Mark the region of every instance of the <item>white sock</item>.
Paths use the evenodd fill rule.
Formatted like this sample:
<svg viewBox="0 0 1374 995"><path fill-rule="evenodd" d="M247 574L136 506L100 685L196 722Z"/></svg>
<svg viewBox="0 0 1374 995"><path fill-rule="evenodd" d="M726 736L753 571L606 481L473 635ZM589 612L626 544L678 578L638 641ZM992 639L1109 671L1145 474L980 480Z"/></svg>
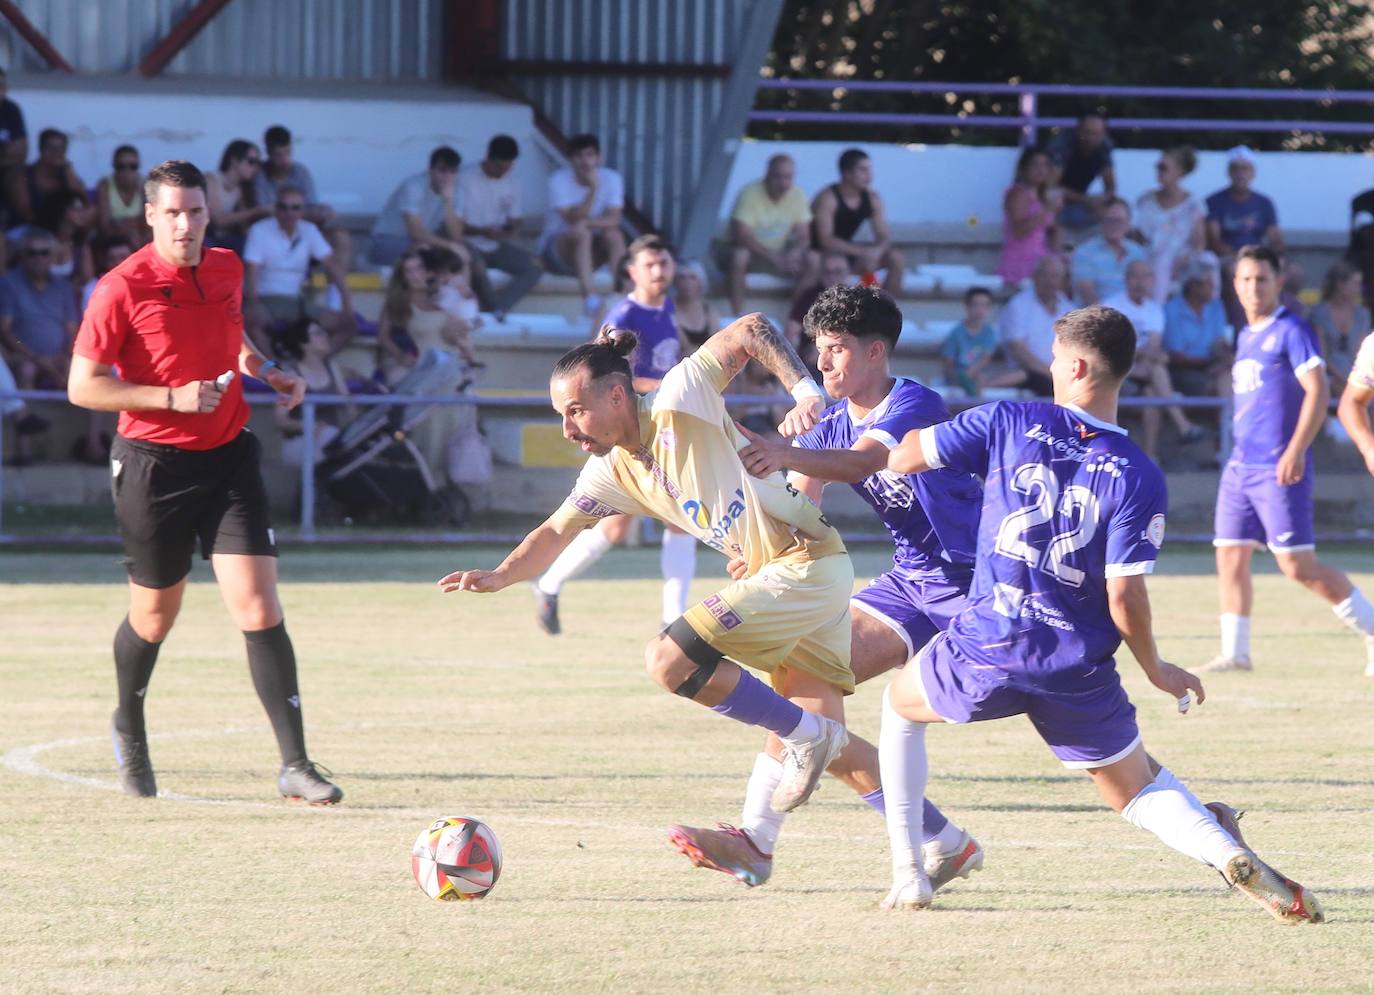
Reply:
<svg viewBox="0 0 1374 995"><path fill-rule="evenodd" d="M1221 636L1221 656L1233 659L1248 659L1250 655L1250 620L1249 616L1223 612L1220 616Z"/></svg>
<svg viewBox="0 0 1374 995"><path fill-rule="evenodd" d="M1348 598L1333 606L1333 611L1344 624L1358 633L1368 636L1374 636L1374 607L1363 594L1359 588L1354 588Z"/></svg>
<svg viewBox="0 0 1374 995"><path fill-rule="evenodd" d="M660 562L664 583L662 599L663 623L670 624L685 612L691 582L694 577L698 544L695 537L665 529L662 536Z"/></svg>
<svg viewBox="0 0 1374 995"><path fill-rule="evenodd" d="M786 814L772 808L771 799L782 778L782 766L780 762L763 752L757 756L746 790L740 828L745 831L758 849L767 854L772 854Z"/></svg>
<svg viewBox="0 0 1374 995"><path fill-rule="evenodd" d="M798 725L786 735L779 734L779 738L790 745L796 745L818 739L822 729L820 717L813 713L803 709Z"/></svg>
<svg viewBox="0 0 1374 995"><path fill-rule="evenodd" d="M1166 844L1184 854L1220 870L1224 869L1226 862L1243 848L1217 823L1215 816L1166 768L1162 768L1154 781L1140 792L1125 808L1121 815L1131 824L1154 834Z"/></svg>
<svg viewBox="0 0 1374 995"><path fill-rule="evenodd" d="M551 596L558 595L564 583L583 571L608 551L612 545L597 527L593 527L582 532L558 557L548 570L535 582L538 589L545 594Z"/></svg>
<svg viewBox="0 0 1374 995"><path fill-rule="evenodd" d="M963 830L950 819L936 836L923 844L923 850L940 857L944 857L957 851L963 841Z"/></svg>
<svg viewBox="0 0 1374 995"><path fill-rule="evenodd" d="M928 774L924 724L912 722L900 716L890 704L889 693L884 690L879 747L880 773L885 805L885 815L891 850L894 881L907 881L924 874L921 858L923 803Z"/></svg>

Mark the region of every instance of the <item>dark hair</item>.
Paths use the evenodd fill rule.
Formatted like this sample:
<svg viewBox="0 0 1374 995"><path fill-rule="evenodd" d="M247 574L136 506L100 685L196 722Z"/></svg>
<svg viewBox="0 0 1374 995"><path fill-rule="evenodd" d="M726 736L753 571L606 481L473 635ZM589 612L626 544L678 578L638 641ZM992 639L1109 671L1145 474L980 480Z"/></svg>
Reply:
<svg viewBox="0 0 1374 995"><path fill-rule="evenodd" d="M968 287L964 295L964 302L966 305L972 302L973 298L977 296L984 296L991 300L992 296L991 291L987 288L979 286Z"/></svg>
<svg viewBox="0 0 1374 995"><path fill-rule="evenodd" d="M513 161L519 157L519 146L516 140L509 135L499 134L490 139L487 150L487 158L507 162Z"/></svg>
<svg viewBox="0 0 1374 995"><path fill-rule="evenodd" d="M292 145L292 134L284 125L272 125L264 133L264 145L269 149Z"/></svg>
<svg viewBox="0 0 1374 995"><path fill-rule="evenodd" d="M146 176L144 188L146 200L150 203L156 202L159 189L163 185L184 188L199 188L203 193L207 190L205 176L195 165L185 160L166 160L151 169Z"/></svg>
<svg viewBox="0 0 1374 995"><path fill-rule="evenodd" d="M301 317L275 332L272 344L275 352L279 354L298 361L304 357L304 347L309 339L309 329L315 320L308 317Z"/></svg>
<svg viewBox="0 0 1374 995"><path fill-rule="evenodd" d="M1279 255L1267 246L1256 244L1247 244L1239 249L1236 255L1237 263L1241 260L1248 259L1265 262L1269 264L1276 275L1282 273L1282 265Z"/></svg>
<svg viewBox="0 0 1374 995"><path fill-rule="evenodd" d="M138 150L133 145L125 144L115 148L112 154L111 165L116 165L120 155L127 154L139 155Z"/></svg>
<svg viewBox="0 0 1374 995"><path fill-rule="evenodd" d="M564 379L583 369L587 370L590 380L597 381L609 376L623 377L628 390L631 386L633 377L627 357L632 354L638 343L637 336L631 331L606 325L602 327L594 341L581 344L563 355L552 370L550 380Z"/></svg>
<svg viewBox="0 0 1374 995"><path fill-rule="evenodd" d="M458 152L449 146L440 146L433 150L429 159L429 168L432 169L437 167L456 171L461 163L461 157Z"/></svg>
<svg viewBox="0 0 1374 995"><path fill-rule="evenodd" d="M841 153L838 160L838 167L841 174L847 173L854 168L861 162L869 158L868 154L863 150L858 148L850 148Z"/></svg>
<svg viewBox="0 0 1374 995"><path fill-rule="evenodd" d="M588 133L582 133L570 137L568 144L568 155L570 156L589 148L600 153L601 149L599 141L595 135Z"/></svg>
<svg viewBox="0 0 1374 995"><path fill-rule="evenodd" d="M1197 164L1197 157L1195 149L1188 145L1178 145L1164 150L1162 154L1172 159L1179 165L1183 174L1187 175L1193 172Z"/></svg>
<svg viewBox="0 0 1374 995"><path fill-rule="evenodd" d="M249 151L255 148L255 143L245 139L236 139L229 142L225 147L222 153L218 168L221 173L226 172L237 163L247 158Z"/></svg>
<svg viewBox="0 0 1374 995"><path fill-rule="evenodd" d="M101 274L105 273L110 268L108 258L111 250L120 246L133 250L132 242L127 236L121 233L116 233L92 240L92 250Z"/></svg>
<svg viewBox="0 0 1374 995"><path fill-rule="evenodd" d="M627 265L635 260L639 253L647 251L664 252L673 255L673 250L669 243L659 234L651 233L639 236L627 247L624 259Z"/></svg>
<svg viewBox="0 0 1374 995"><path fill-rule="evenodd" d="M889 352L894 348L902 330L902 315L894 299L878 287L837 285L824 289L807 311L803 323L804 334L812 338L823 333L852 335L859 338L881 338L887 343Z"/></svg>
<svg viewBox="0 0 1374 995"><path fill-rule="evenodd" d="M1054 322L1053 329L1056 337L1064 343L1092 350L1104 359L1113 378L1119 382L1125 378L1134 364L1137 341L1136 331L1128 318L1119 311L1098 304L1069 311Z"/></svg>
<svg viewBox="0 0 1374 995"><path fill-rule="evenodd" d="M1018 157L1014 172L1014 179L1019 182L1032 159L1037 156L1042 156L1048 159L1050 154L1043 148L1034 144L1023 148Z"/></svg>
<svg viewBox="0 0 1374 995"><path fill-rule="evenodd" d="M411 258L418 259L427 270L424 258L419 250L412 248L402 253L393 264L391 275L385 289L382 314L392 324L403 328L407 326L412 315L411 291L405 276L406 265Z"/></svg>
<svg viewBox="0 0 1374 995"><path fill-rule="evenodd" d="M1096 118L1102 120L1105 124L1107 120L1106 112L1099 108L1084 111L1077 116L1076 123L1080 124L1091 118Z"/></svg>
<svg viewBox="0 0 1374 995"><path fill-rule="evenodd" d="M40 149L50 140L55 138L60 140L65 143L69 144L69 136L61 130L49 127L41 130L38 137L38 144Z"/></svg>
<svg viewBox="0 0 1374 995"><path fill-rule="evenodd" d="M463 273L464 265L462 258L454 250L441 246L432 246L420 249L419 254L421 261L428 270L435 273Z"/></svg>
<svg viewBox="0 0 1374 995"><path fill-rule="evenodd" d="M1124 206L1129 216L1132 212L1130 202L1118 196L1113 196L1104 199L1101 209L1103 213L1109 208L1118 205Z"/></svg>

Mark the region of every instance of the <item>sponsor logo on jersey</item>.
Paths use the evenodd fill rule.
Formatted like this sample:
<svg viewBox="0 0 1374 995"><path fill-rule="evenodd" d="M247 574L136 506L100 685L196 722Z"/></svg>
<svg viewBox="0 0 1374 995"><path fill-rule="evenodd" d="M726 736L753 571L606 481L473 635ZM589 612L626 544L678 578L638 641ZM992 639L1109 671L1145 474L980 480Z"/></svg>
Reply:
<svg viewBox="0 0 1374 995"><path fill-rule="evenodd" d="M1144 533L1144 537L1157 549L1161 548L1164 539L1166 522L1165 515L1161 513L1153 516L1150 520Z"/></svg>
<svg viewBox="0 0 1374 995"><path fill-rule="evenodd" d="M1069 460L1081 463L1086 463L1095 451L1092 446L1083 444L1095 435L1081 439L1061 439L1048 432L1041 423L1036 423L1025 431L1025 437L1042 443L1060 455L1053 456L1054 460ZM1126 466L1129 460L1118 457L1112 457L1122 467Z"/></svg>
<svg viewBox="0 0 1374 995"><path fill-rule="evenodd" d="M1241 359L1234 364L1232 373L1233 383L1233 392L1237 394L1251 393L1260 389L1263 385L1263 366L1259 361L1251 359Z"/></svg>
<svg viewBox="0 0 1374 995"><path fill-rule="evenodd" d="M742 619L720 595L711 595L702 603L724 630L728 631L742 624Z"/></svg>
<svg viewBox="0 0 1374 995"><path fill-rule="evenodd" d="M706 534L700 537L706 544L722 551L727 551L726 540L731 530L744 513L746 508L744 491L739 487L725 509L715 514L700 501L695 499L684 501L681 506L689 521ZM736 543L730 543L728 549L738 553L741 547Z"/></svg>
<svg viewBox="0 0 1374 995"><path fill-rule="evenodd" d="M569 501L575 508L583 513L594 517L603 518L619 514L615 509L589 496L574 491L569 497Z"/></svg>

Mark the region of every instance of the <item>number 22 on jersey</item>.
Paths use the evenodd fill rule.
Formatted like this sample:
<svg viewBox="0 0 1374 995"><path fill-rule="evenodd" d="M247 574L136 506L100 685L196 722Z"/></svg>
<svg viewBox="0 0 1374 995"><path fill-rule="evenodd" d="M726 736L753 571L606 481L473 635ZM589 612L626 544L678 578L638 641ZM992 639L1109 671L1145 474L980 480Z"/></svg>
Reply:
<svg viewBox="0 0 1374 995"><path fill-rule="evenodd" d="M1023 562L1048 574L1064 584L1076 588L1082 585L1086 573L1066 562L1068 556L1091 542L1099 525L1099 506L1097 497L1088 487L1076 484L1061 489L1058 480L1044 464L1028 463L1016 468L1010 483L1012 490L1031 499L1026 506L1007 515L998 527L995 549L998 554ZM1060 524L1073 526L1056 534L1039 548L1027 541L1026 536L1033 528L1055 521L1056 513Z"/></svg>

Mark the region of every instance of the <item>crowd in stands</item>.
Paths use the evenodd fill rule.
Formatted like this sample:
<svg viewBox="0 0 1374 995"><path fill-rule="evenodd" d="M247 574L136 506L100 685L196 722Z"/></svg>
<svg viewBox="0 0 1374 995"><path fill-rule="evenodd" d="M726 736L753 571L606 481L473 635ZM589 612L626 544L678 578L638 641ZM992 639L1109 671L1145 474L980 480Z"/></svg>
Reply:
<svg viewBox="0 0 1374 995"><path fill-rule="evenodd" d="M573 136L565 164L547 178L547 211L537 237L529 238L514 167L521 151L514 137L492 135L481 161L466 165L451 146L433 148L423 169L401 179L375 216L359 261L382 272L386 284L380 315L363 315L355 308L347 277L355 256L350 231L318 194L310 168L295 158L290 130L272 124L259 144L240 138L227 142L216 168L207 171L208 245L233 249L244 258L244 327L260 349L299 370L314 390L336 393L394 387L433 349L475 371L483 368L478 344L484 319L501 323L549 272L575 279L589 325L624 306L598 292L593 275L607 265L617 293L635 292L627 249L624 180L604 159L596 135ZM964 296L964 318L950 329L941 349L942 388L974 397L1002 388L1047 396L1054 320L1075 306L1105 302L1132 317L1142 340L1127 392L1159 397L1221 395L1228 391L1232 336L1243 320L1230 284L1236 251L1254 242L1282 251L1284 239L1273 201L1255 189L1256 157L1244 146L1228 153L1228 185L1203 199L1183 185L1198 163L1191 147L1166 148L1156 163L1157 185L1129 199L1119 194L1107 119L1090 112L1042 146L1024 148L1002 200L1001 286L975 287ZM140 151L129 144L113 149L109 174L88 185L67 159L69 136L49 127L40 132L32 162L22 111L6 96L0 72L0 253L0 385L61 389L82 310L99 277L148 242ZM699 261L671 259L666 304L681 349L694 349L725 320L710 298L714 284L734 315L744 312L752 273L768 274L787 286L786 332L804 353L801 319L825 286L860 280L900 294L906 270L867 153L852 147L838 157L836 178L812 196L798 186L796 162L784 153L769 158L764 175L740 189L711 255L714 273ZM1326 351L1334 388L1343 381L1371 318L1365 304L1366 274L1374 275L1374 201L1367 197L1364 254L1330 268L1310 317ZM1155 455L1166 419L1184 443L1205 434L1181 406L1146 409L1143 447ZM361 333L375 338L376 370L342 370L336 356ZM105 459L109 426L95 416L72 455L95 462ZM46 430L46 420L10 401L21 463L27 439ZM1295 310L1304 276L1294 261L1285 260L1285 302ZM324 436L337 430L347 409L329 407ZM299 437L299 420L282 416L284 435ZM770 384L745 378L748 388L767 394ZM323 295L312 288L318 273L325 279Z"/></svg>

